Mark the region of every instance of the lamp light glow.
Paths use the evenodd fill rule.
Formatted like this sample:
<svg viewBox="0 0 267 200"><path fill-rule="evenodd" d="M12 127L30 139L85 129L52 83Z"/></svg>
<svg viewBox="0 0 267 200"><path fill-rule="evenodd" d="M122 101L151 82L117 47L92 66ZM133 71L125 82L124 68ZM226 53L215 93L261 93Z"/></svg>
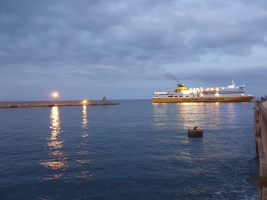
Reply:
<svg viewBox="0 0 267 200"><path fill-rule="evenodd" d="M58 92L54 92L50 95L54 98L58 98L59 97L59 93Z"/></svg>
<svg viewBox="0 0 267 200"><path fill-rule="evenodd" d="M82 101L82 103L83 105L87 105L88 103L88 101L86 99Z"/></svg>

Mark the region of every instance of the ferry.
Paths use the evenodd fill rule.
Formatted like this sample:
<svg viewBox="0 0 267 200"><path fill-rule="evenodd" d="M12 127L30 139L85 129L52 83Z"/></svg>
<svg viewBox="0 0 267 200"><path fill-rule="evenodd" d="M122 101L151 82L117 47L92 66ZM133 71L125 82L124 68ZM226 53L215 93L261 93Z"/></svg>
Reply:
<svg viewBox="0 0 267 200"><path fill-rule="evenodd" d="M169 92L155 92L153 93L152 102L155 103L169 103L192 102L251 102L254 97L254 96L246 94L245 91L245 85L236 86L234 82L232 81L231 85L229 85L225 87L217 87L201 88L203 87L195 88L188 88L184 85L180 83L178 84L177 85L177 89L176 87L175 91Z"/></svg>

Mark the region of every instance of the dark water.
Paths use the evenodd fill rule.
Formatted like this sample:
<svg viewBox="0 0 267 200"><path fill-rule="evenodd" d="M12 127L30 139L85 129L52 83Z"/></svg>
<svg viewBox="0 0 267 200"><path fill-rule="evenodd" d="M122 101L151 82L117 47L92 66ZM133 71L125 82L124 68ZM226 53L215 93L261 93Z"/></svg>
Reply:
<svg viewBox="0 0 267 200"><path fill-rule="evenodd" d="M136 199L258 199L257 181L258 167L255 157L255 150L253 134L253 120L252 111L253 103L213 103L153 104L149 101L121 101L119 106L70 107L0 109L0 199ZM195 125L203 127L205 131L203 139L187 139L187 128Z"/></svg>

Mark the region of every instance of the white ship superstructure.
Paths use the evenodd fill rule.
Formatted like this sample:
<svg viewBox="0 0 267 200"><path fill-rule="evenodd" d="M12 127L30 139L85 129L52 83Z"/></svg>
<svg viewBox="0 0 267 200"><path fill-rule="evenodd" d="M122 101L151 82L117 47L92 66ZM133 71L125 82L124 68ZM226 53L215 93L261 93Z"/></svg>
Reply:
<svg viewBox="0 0 267 200"><path fill-rule="evenodd" d="M155 103L165 103L188 102L246 102L251 101L254 97L250 95L245 94L245 87L244 85L238 86L235 85L233 81L232 80L232 84L227 86L228 87L209 87L205 88L201 87L197 88L188 88L182 84L178 84L176 90L172 92L154 92L153 94L152 101Z"/></svg>

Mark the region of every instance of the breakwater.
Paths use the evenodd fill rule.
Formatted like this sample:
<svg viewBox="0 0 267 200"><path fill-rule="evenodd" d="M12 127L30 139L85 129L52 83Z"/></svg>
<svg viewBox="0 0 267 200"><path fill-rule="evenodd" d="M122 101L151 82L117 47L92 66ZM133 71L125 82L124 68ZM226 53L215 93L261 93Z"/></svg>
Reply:
<svg viewBox="0 0 267 200"><path fill-rule="evenodd" d="M29 107L43 107L62 106L73 106L92 105L117 105L118 103L114 101L110 100L74 100L70 101L18 101L0 102L0 108L10 108Z"/></svg>
<svg viewBox="0 0 267 200"><path fill-rule="evenodd" d="M261 102L259 101L255 103L254 114L254 128L255 136L256 148L256 152L259 162L259 195L261 200L267 200L267 101Z"/></svg>

